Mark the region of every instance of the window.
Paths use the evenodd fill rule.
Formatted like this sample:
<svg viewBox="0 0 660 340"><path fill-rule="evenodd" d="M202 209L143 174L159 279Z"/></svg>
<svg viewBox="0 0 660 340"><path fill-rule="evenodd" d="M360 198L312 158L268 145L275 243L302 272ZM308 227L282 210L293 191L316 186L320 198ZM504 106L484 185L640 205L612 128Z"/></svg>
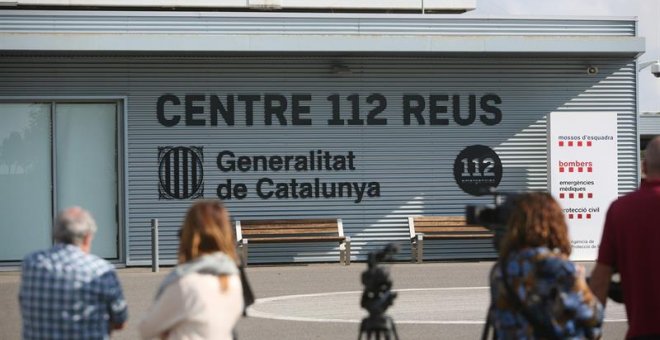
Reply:
<svg viewBox="0 0 660 340"><path fill-rule="evenodd" d="M0 211L0 260L20 260L28 250L42 248L50 244L52 212L51 195L51 119L50 104L0 104L0 188L1 192Z"/></svg>
<svg viewBox="0 0 660 340"><path fill-rule="evenodd" d="M52 221L56 211L75 205L81 206L92 213L99 227L93 243L92 252L105 258L118 258L118 191L118 125L120 104L116 102L48 102L44 103L0 103L0 187L2 191L0 209L0 261L17 261L32 251L49 247L52 243Z"/></svg>

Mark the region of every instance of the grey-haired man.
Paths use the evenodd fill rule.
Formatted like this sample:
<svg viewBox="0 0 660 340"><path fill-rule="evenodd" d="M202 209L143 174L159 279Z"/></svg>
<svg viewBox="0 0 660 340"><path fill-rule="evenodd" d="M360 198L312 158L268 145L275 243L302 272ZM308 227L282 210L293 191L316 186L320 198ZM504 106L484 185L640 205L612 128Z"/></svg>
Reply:
<svg viewBox="0 0 660 340"><path fill-rule="evenodd" d="M95 221L88 212L78 207L72 207L61 212L55 221L54 234L55 244L51 249L35 252L25 257L22 264L22 276L19 296L23 325L22 330L24 339L108 339L111 331L123 328L127 318L127 308L119 281L113 266L106 261L90 253L93 236L97 228Z"/></svg>

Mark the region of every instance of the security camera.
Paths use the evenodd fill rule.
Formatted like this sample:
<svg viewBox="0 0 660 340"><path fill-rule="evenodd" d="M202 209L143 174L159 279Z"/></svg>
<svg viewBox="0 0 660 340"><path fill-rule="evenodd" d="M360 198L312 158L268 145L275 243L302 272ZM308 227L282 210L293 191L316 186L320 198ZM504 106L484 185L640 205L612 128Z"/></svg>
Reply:
<svg viewBox="0 0 660 340"><path fill-rule="evenodd" d="M598 67L594 66L588 66L586 71L588 75L594 75L598 74L599 70Z"/></svg>
<svg viewBox="0 0 660 340"><path fill-rule="evenodd" d="M653 65L651 69L651 73L657 78L660 78L660 64L657 63Z"/></svg>
<svg viewBox="0 0 660 340"><path fill-rule="evenodd" d="M660 78L660 58L657 60L655 60L639 63L638 70L638 72L640 72L644 69L648 67L651 67L651 72L656 78Z"/></svg>

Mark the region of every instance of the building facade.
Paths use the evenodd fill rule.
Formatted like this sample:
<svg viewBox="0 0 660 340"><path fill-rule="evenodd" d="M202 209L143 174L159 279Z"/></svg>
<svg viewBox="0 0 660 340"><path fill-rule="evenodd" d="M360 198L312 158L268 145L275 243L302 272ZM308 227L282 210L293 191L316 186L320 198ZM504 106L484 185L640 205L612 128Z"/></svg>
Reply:
<svg viewBox="0 0 660 340"><path fill-rule="evenodd" d="M660 113L654 112L647 112L641 114L639 120L639 130L640 136L642 140L642 144L644 144L650 140L654 136L660 135ZM644 145L641 146L644 148Z"/></svg>
<svg viewBox="0 0 660 340"><path fill-rule="evenodd" d="M407 217L413 215L462 215L466 204L490 203L490 198L476 195L487 185L503 191L548 190L547 115L554 111L605 111L618 113L618 178L612 178L621 194L636 188L639 178L637 114L636 56L644 50L644 39L637 36L634 18L584 18L476 19L450 15L223 12L0 10L0 162L1 214L0 261L15 263L28 251L50 245L53 213L74 203L91 209L100 227L95 243L95 253L130 266L150 263L150 218L160 220L160 255L165 263L174 263L178 240L176 235L187 207L198 198L222 198L235 219L301 218L324 217L343 218L345 233L353 239L354 260L364 259L367 253L389 242L401 242L403 259L409 257ZM336 261L339 252L335 244L282 244L250 247L250 263ZM489 240L432 241L424 246L427 259L470 259L494 256Z"/></svg>

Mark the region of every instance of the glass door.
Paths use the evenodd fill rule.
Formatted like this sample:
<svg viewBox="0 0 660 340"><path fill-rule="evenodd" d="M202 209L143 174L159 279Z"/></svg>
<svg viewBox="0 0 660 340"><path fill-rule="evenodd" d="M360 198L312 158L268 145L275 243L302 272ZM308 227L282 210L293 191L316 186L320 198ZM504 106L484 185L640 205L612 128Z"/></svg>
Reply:
<svg viewBox="0 0 660 340"><path fill-rule="evenodd" d="M117 258L118 226L118 213L117 143L117 105L113 103L55 103L55 168L56 188L55 203L58 211L68 207L78 205L91 212L99 228L92 243L92 252L104 258Z"/></svg>
<svg viewBox="0 0 660 340"><path fill-rule="evenodd" d="M47 248L52 244L52 223L55 212L74 205L80 206L91 212L99 227L92 245L92 253L108 259L118 259L119 225L118 195L119 191L118 164L118 134L119 106L117 102L100 103L82 102L47 102L43 103L0 103L0 261L19 261L27 254L35 250Z"/></svg>
<svg viewBox="0 0 660 340"><path fill-rule="evenodd" d="M51 103L0 103L0 261L19 261L30 251L47 247L51 244L51 223L53 215L51 197Z"/></svg>

